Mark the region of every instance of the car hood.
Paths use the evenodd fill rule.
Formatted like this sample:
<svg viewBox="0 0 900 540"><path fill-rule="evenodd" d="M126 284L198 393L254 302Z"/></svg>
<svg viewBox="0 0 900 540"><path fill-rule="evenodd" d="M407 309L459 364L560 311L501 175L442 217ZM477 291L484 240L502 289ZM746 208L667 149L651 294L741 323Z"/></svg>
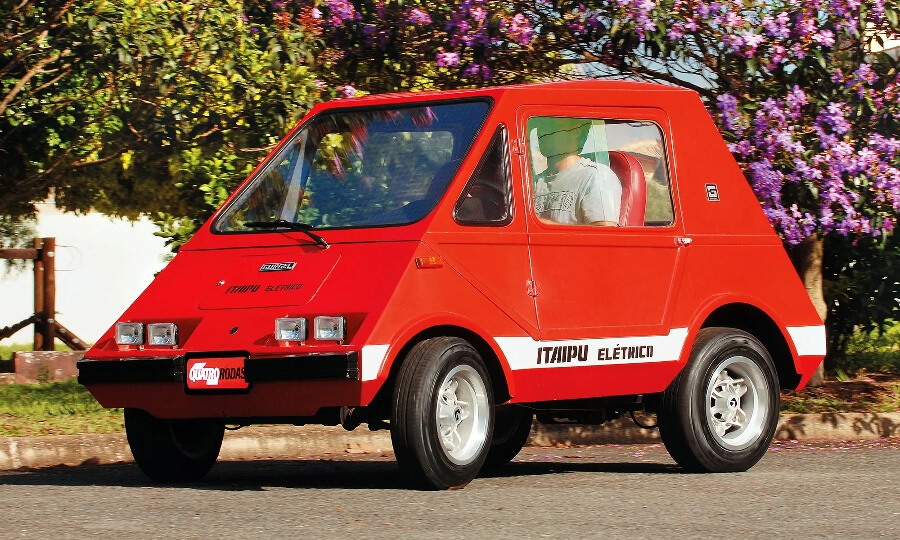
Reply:
<svg viewBox="0 0 900 540"><path fill-rule="evenodd" d="M314 297L341 258L341 254L335 250L322 250L318 252L292 254L288 252L262 255L235 256L226 264L210 269L211 282L216 283L203 294L198 306L200 310L217 309L240 309L245 308L305 305Z"/></svg>
<svg viewBox="0 0 900 540"><path fill-rule="evenodd" d="M404 273L412 266L416 251L422 248L421 241L399 241L334 244L326 250L314 245L300 246L190 250L180 252L123 314L118 320L145 323L170 322L178 325L180 347L187 351L210 350L246 350L261 346L278 346L271 340L275 317L345 316L350 329L349 344L362 342L396 290ZM98 358L118 355L114 324L92 349L91 355ZM164 353L161 349L149 349L139 354Z"/></svg>

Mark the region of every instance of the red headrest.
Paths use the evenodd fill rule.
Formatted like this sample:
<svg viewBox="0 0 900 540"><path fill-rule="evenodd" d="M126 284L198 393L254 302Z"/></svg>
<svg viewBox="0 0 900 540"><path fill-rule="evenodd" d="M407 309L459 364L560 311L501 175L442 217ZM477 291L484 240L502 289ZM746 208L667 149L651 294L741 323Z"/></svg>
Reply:
<svg viewBox="0 0 900 540"><path fill-rule="evenodd" d="M609 152L610 167L617 175L622 185L621 209L618 224L620 226L643 226L646 209L646 185L643 170L637 159L628 153L617 151Z"/></svg>

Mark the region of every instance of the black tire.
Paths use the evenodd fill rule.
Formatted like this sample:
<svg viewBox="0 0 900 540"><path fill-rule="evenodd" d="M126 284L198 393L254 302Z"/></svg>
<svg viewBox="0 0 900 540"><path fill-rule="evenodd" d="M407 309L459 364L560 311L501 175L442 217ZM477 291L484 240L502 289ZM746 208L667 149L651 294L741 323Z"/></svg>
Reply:
<svg viewBox="0 0 900 540"><path fill-rule="evenodd" d="M126 408L124 412L126 435L133 455L138 466L152 481L160 483L175 483L196 481L205 476L217 460L224 434L224 422L217 419L197 419L171 420L159 419L142 410Z"/></svg>
<svg viewBox="0 0 900 540"><path fill-rule="evenodd" d="M512 407L514 408L502 408L495 411L495 419L493 435L486 462L486 466L497 467L502 466L510 462L520 452L530 437L534 414L531 411Z"/></svg>
<svg viewBox="0 0 900 540"><path fill-rule="evenodd" d="M419 343L412 348L401 366L394 389L391 418L391 438L397 461L406 477L420 488L438 490L463 487L478 474L487 456L493 428L493 394L488 373L478 352L466 340L450 337L437 337Z"/></svg>
<svg viewBox="0 0 900 540"><path fill-rule="evenodd" d="M728 328L706 328L699 332L686 366L664 392L658 415L660 434L665 446L672 457L679 465L691 472L745 472L762 458L770 444L777 426L780 404L779 383L772 359L763 345L751 335L740 330Z"/></svg>

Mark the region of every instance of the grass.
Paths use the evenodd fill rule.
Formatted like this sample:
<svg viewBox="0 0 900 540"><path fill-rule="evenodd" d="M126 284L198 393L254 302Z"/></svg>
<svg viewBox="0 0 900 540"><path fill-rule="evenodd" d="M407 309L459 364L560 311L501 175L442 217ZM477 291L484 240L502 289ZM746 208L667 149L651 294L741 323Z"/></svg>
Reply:
<svg viewBox="0 0 900 540"><path fill-rule="evenodd" d="M9 373L14 371L14 365L13 358L15 353L21 351L33 351L33 344L29 343L26 344L0 345L0 373ZM57 342L55 345L55 351L72 351L69 347L62 343Z"/></svg>
<svg viewBox="0 0 900 540"><path fill-rule="evenodd" d="M9 372L13 371L13 356L15 352L25 350L31 350L32 346L30 345L0 345L0 372Z"/></svg>
<svg viewBox="0 0 900 540"><path fill-rule="evenodd" d="M24 344L0 345L0 358L7 360L12 359L15 352L24 351L33 351L33 343L26 343ZM71 351L71 349L65 344L57 342L55 345L55 351Z"/></svg>
<svg viewBox="0 0 900 540"><path fill-rule="evenodd" d="M839 370L827 380L825 386L782 393L782 412L795 414L830 412L900 412L900 322L882 334L858 335L850 345L847 358L842 362ZM123 432L122 409L105 409L74 379L66 381L35 384L12 384L0 385L0 436L17 436ZM11 359L15 351L31 349L30 345L0 346L0 361ZM0 372L4 365L10 361L0 363Z"/></svg>
<svg viewBox="0 0 900 540"><path fill-rule="evenodd" d="M122 409L105 409L74 379L65 381L35 384L12 384L0 385L0 436L54 435L88 433L102 433L121 432L123 428Z"/></svg>
<svg viewBox="0 0 900 540"><path fill-rule="evenodd" d="M782 411L796 413L835 412L874 412L879 413L900 411L900 321L886 327L885 332L858 333L851 339L845 357L841 359L835 372L822 387L805 389L794 392L785 392L782 396Z"/></svg>
<svg viewBox="0 0 900 540"><path fill-rule="evenodd" d="M14 384L0 385L0 436L50 435L123 432L122 409L104 409L74 378L66 381L35 384ZM822 387L782 393L782 412L798 414L828 412L875 412L879 413L900 411L900 376L881 374L864 374L847 381L829 380Z"/></svg>
<svg viewBox="0 0 900 540"><path fill-rule="evenodd" d="M892 394L885 399L882 404L887 410L892 411L900 411L900 383L892 385Z"/></svg>
<svg viewBox="0 0 900 540"><path fill-rule="evenodd" d="M14 344L12 345L0 345L0 359L6 360L10 360L15 352L20 351L33 349L31 344Z"/></svg>
<svg viewBox="0 0 900 540"><path fill-rule="evenodd" d="M850 380L827 380L823 386L782 393L782 412L793 413L849 412L870 412L877 413L900 412L900 378L893 375L863 373Z"/></svg>
<svg viewBox="0 0 900 540"><path fill-rule="evenodd" d="M823 386L782 393L782 412L799 413L840 412L873 412L877 413L900 412L900 375L895 358L885 359L880 355L882 370L875 372L860 368L849 370L850 374L841 370L826 380Z"/></svg>

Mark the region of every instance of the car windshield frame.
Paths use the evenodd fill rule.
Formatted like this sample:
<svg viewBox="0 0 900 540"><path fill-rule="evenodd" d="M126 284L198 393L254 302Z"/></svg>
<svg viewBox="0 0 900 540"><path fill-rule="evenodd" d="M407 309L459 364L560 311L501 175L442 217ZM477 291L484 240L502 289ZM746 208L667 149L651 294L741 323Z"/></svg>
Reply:
<svg viewBox="0 0 900 540"><path fill-rule="evenodd" d="M258 227L259 224L285 220L313 230L331 230L406 226L419 221L431 214L448 189L451 181L481 135L493 108L493 99L486 97L429 101L391 105L343 107L324 111L303 122L276 151L269 155L253 176L233 195L214 221L210 231L216 234L260 234L285 231L284 227Z"/></svg>

